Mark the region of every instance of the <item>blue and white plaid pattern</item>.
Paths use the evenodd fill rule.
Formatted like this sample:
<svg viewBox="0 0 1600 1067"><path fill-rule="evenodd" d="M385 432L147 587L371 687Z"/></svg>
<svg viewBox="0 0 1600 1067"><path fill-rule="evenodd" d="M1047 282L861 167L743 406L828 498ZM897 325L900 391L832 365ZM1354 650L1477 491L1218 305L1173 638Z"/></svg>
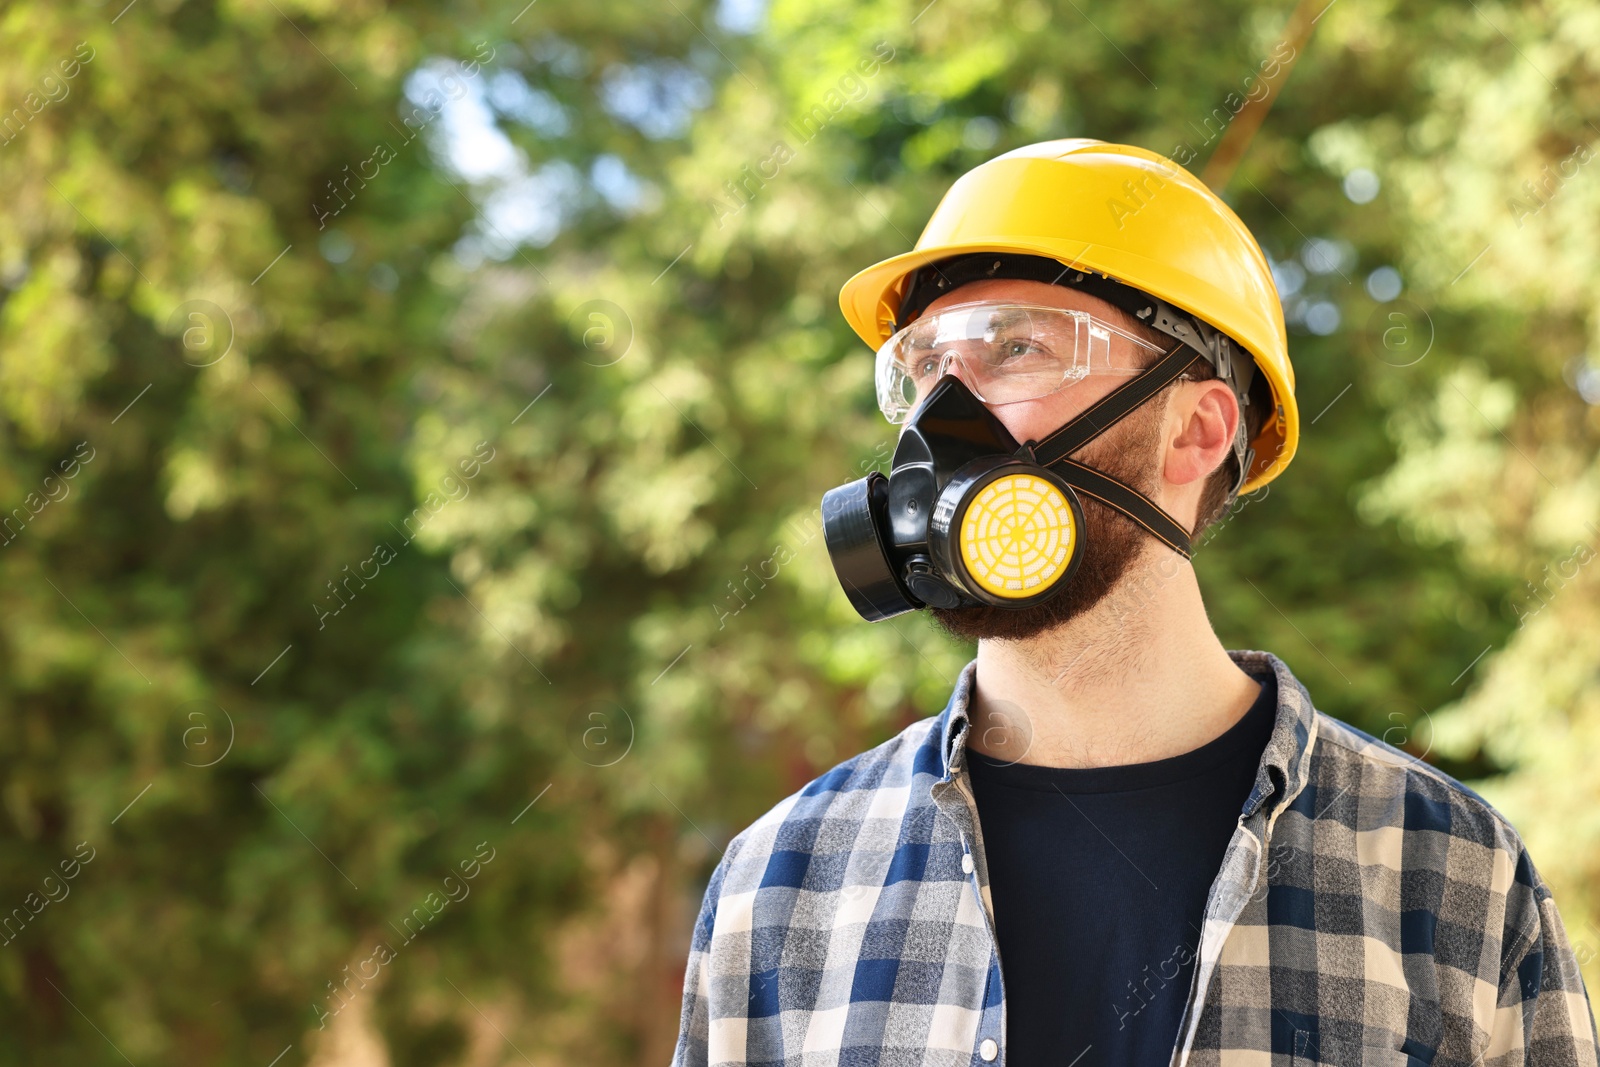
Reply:
<svg viewBox="0 0 1600 1067"><path fill-rule="evenodd" d="M1244 670L1276 672L1279 700L1275 727L1208 901L1194 980L1172 1057L1172 1065L1379 1065L1598 1067L1592 1010L1557 910L1513 828L1481 798L1435 769L1315 710L1308 694L1279 658L1261 651L1228 653ZM736 836L712 876L692 939L674 1067L742 1064L793 1067L984 1067L1005 1062L1005 1004L983 845L964 757L974 665L967 665L945 710L822 775Z"/></svg>

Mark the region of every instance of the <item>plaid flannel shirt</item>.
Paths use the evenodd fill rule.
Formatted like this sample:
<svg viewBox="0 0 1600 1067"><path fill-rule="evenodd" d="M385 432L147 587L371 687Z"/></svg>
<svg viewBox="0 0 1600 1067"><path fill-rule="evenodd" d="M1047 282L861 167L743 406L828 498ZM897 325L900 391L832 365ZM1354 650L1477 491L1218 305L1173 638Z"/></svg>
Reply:
<svg viewBox="0 0 1600 1067"><path fill-rule="evenodd" d="M1277 720L1208 899L1191 987L1172 1055L1173 1065L1434 1065L1438 1067L1597 1065L1592 1011L1554 901L1512 827L1480 797L1431 767L1315 710L1309 696L1280 659L1266 652L1234 651L1229 656L1243 668L1277 673ZM819 777L735 837L712 875L695 928L686 973L675 1067L735 1064L984 1067L1005 1062L1006 1005L982 838L964 756L974 664L966 666L945 710Z"/></svg>

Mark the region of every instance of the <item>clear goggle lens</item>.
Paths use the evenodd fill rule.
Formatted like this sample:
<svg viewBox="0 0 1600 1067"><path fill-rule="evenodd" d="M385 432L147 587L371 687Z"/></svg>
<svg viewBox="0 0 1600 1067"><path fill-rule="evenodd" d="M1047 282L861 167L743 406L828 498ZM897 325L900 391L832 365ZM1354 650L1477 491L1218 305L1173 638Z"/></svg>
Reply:
<svg viewBox="0 0 1600 1067"><path fill-rule="evenodd" d="M1163 350L1085 311L1021 304L975 303L951 306L918 319L883 342L876 356L876 383L880 409L892 424L903 423L945 374L955 374L983 403L1005 404L1039 398L1094 374L1134 375L1146 368Z"/></svg>

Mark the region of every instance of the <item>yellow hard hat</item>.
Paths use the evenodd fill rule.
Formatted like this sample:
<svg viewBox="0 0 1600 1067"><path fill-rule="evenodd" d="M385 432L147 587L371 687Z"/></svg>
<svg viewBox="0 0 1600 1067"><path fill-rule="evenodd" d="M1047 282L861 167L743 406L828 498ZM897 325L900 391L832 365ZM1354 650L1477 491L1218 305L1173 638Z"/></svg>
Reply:
<svg viewBox="0 0 1600 1067"><path fill-rule="evenodd" d="M1269 483L1292 459L1298 440L1298 414L1281 305L1267 260L1246 226L1215 193L1175 162L1142 148L1077 137L1021 147L982 164L959 178L944 196L911 252L892 257L856 274L844 286L839 297L845 318L867 344L875 349L892 334L909 279L920 267L955 256L980 252L1010 252L1048 257L1071 267L1101 274L1168 302L1228 336L1250 354L1270 386L1273 405L1252 444L1255 456L1240 493Z"/></svg>

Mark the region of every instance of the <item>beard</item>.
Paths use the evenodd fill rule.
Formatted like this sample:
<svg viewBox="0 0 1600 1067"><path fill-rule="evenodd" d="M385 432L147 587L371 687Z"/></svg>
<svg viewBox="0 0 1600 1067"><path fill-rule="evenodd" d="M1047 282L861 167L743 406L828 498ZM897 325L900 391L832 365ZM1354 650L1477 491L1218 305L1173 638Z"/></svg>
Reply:
<svg viewBox="0 0 1600 1067"><path fill-rule="evenodd" d="M1091 611L1118 587L1154 539L1128 517L1085 494L1079 494L1083 511L1082 558L1074 574L1056 596L1022 609L980 605L949 609L929 608L934 619L941 628L959 639L1021 641L1058 627ZM1167 394L1162 391L1073 458L1119 480L1154 501L1160 489L1157 429L1164 413Z"/></svg>

